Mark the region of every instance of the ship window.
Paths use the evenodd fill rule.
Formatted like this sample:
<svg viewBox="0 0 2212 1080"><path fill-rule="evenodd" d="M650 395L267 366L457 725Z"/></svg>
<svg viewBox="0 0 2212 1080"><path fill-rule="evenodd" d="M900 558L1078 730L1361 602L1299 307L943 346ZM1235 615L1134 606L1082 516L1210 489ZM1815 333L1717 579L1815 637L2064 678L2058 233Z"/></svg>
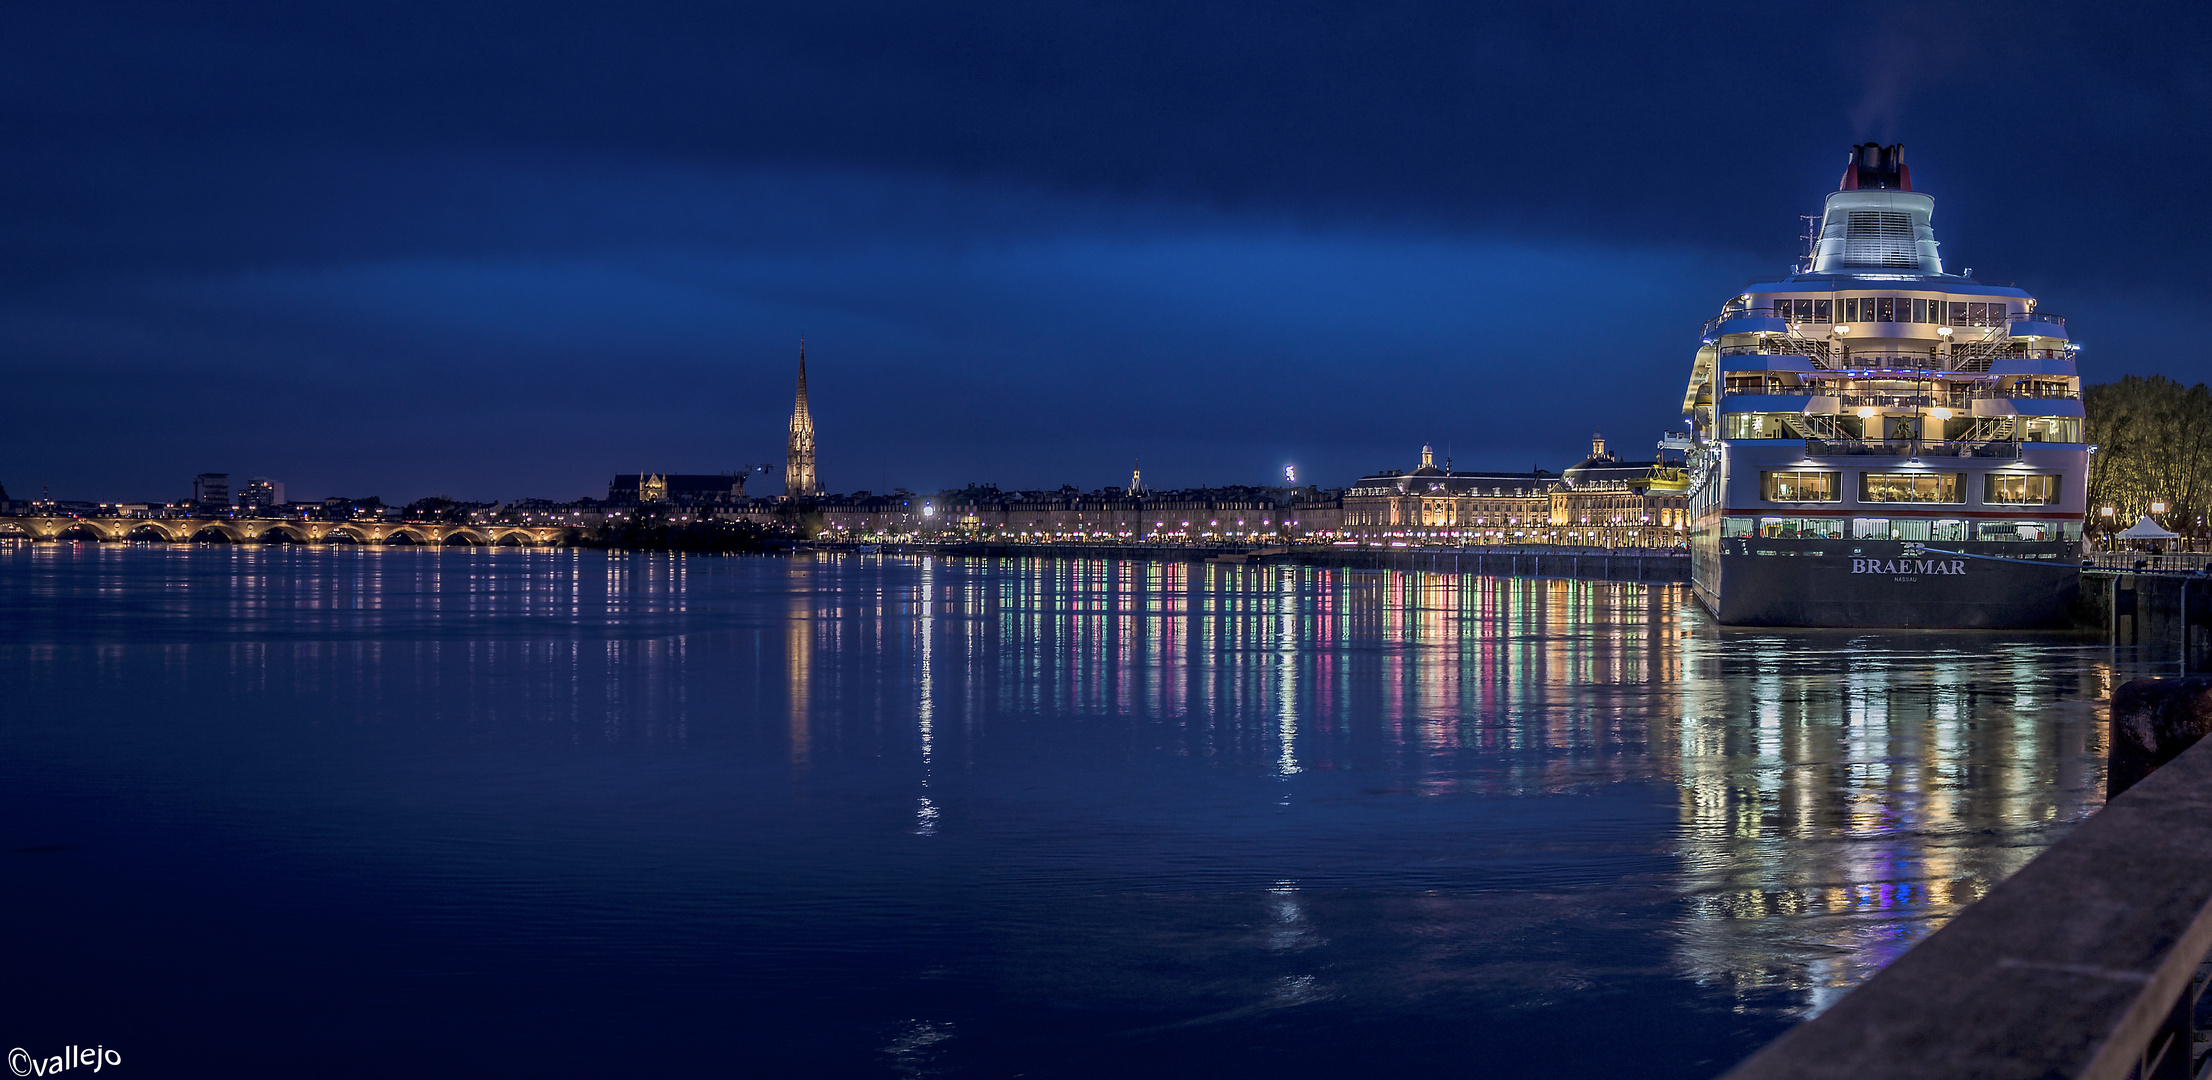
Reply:
<svg viewBox="0 0 2212 1080"><path fill-rule="evenodd" d="M1948 325L1959 326L1966 326L1968 305L1964 302L1953 302L1948 305L1949 309Z"/></svg>
<svg viewBox="0 0 2212 1080"><path fill-rule="evenodd" d="M1980 327L1989 325L1987 311L1989 306L1985 303L1967 303L1967 324L1971 326Z"/></svg>
<svg viewBox="0 0 2212 1080"><path fill-rule="evenodd" d="M1724 538L1748 536L1753 534L1755 530L1756 520L1749 517L1723 517L1722 522L1721 534Z"/></svg>
<svg viewBox="0 0 2212 1080"><path fill-rule="evenodd" d="M2059 530L2055 523L2036 521L1977 522L1977 541L2044 541L2059 539Z"/></svg>
<svg viewBox="0 0 2212 1080"><path fill-rule="evenodd" d="M2024 417L2025 425L2024 442L2077 443L2081 441L2081 417Z"/></svg>
<svg viewBox="0 0 2212 1080"><path fill-rule="evenodd" d="M1826 324L1832 322L1831 312L1834 304L1831 300L1814 300L1813 305L1813 322Z"/></svg>
<svg viewBox="0 0 2212 1080"><path fill-rule="evenodd" d="M1930 523L1931 531L1930 539L1936 541L1958 541L1968 539L1967 523L1959 520L1938 519Z"/></svg>
<svg viewBox="0 0 2212 1080"><path fill-rule="evenodd" d="M1844 308L1844 323L1856 323L1861 321L1859 316L1860 308L1860 299L1855 298L1846 298L1842 301Z"/></svg>
<svg viewBox="0 0 2212 1080"><path fill-rule="evenodd" d="M1892 322L1897 321L1895 314L1895 298L1883 297L1877 299L1877 306L1876 321L1885 322Z"/></svg>
<svg viewBox="0 0 2212 1080"><path fill-rule="evenodd" d="M1962 503L1963 474L1951 473L1861 473L1860 502Z"/></svg>
<svg viewBox="0 0 2212 1080"><path fill-rule="evenodd" d="M1811 471L1762 472L1762 499L1772 502L1840 501L1840 473Z"/></svg>
<svg viewBox="0 0 2212 1080"><path fill-rule="evenodd" d="M1993 473L1986 476L1984 503L2018 505L2055 504L2060 501L2059 477L2051 475L2020 475Z"/></svg>
<svg viewBox="0 0 2212 1080"><path fill-rule="evenodd" d="M1759 536L1766 538L1799 539L1842 539L1844 535L1844 521L1840 518L1785 518L1763 517L1759 519Z"/></svg>
<svg viewBox="0 0 2212 1080"><path fill-rule="evenodd" d="M1916 323L1926 323L1930 321L1929 310L1929 302L1924 298L1914 298L1912 302L1912 321Z"/></svg>
<svg viewBox="0 0 2212 1080"><path fill-rule="evenodd" d="M1851 522L1851 539L1891 539L1891 523L1889 519L1869 518L1853 518Z"/></svg>
<svg viewBox="0 0 2212 1080"><path fill-rule="evenodd" d="M1799 413L1751 413L1724 413L1723 439L1773 439L1802 438Z"/></svg>

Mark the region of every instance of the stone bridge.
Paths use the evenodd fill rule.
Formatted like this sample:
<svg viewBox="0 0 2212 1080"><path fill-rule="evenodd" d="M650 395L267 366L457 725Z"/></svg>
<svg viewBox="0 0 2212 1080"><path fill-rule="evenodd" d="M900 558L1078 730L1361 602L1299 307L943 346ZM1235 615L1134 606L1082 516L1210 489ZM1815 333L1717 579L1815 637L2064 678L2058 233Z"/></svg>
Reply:
<svg viewBox="0 0 2212 1080"><path fill-rule="evenodd" d="M356 521L317 521L281 518L241 518L219 517L158 518L115 516L27 515L0 517L0 540L10 537L42 540L186 542L190 541L397 544L552 545L560 542L570 533L569 527L526 524Z"/></svg>

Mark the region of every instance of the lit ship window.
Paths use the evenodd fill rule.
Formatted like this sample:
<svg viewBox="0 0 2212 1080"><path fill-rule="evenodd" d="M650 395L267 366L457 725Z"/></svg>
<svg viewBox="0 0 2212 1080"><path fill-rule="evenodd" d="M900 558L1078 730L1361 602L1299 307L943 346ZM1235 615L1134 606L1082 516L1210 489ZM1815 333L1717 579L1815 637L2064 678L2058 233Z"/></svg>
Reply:
<svg viewBox="0 0 2212 1080"><path fill-rule="evenodd" d="M1964 473L1878 473L1861 473L1860 502L1958 503L1963 501Z"/></svg>
<svg viewBox="0 0 2212 1080"><path fill-rule="evenodd" d="M1762 499L1772 502L1823 502L1840 500L1840 472L1786 471L1782 472L1762 472L1761 477Z"/></svg>
<svg viewBox="0 0 2212 1080"><path fill-rule="evenodd" d="M1986 477L1984 502L1989 504L2020 505L2054 504L2060 501L2060 477L2053 475L2019 475L1992 473Z"/></svg>

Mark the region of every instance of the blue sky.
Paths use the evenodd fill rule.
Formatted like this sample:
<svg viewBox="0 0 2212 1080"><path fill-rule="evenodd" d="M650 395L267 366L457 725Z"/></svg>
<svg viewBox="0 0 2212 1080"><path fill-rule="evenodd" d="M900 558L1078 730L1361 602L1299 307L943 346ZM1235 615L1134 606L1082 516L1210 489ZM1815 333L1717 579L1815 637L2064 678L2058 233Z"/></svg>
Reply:
<svg viewBox="0 0 2212 1080"><path fill-rule="evenodd" d="M15 406L0 433L0 480L14 497L181 498L198 470L284 478L294 495L494 498L599 494L614 471L717 471L779 461L799 336L806 335L824 480L833 490L1122 483L1135 456L1158 485L1268 482L1288 463L1324 485L1409 461L1425 439L1468 468L1564 467L1597 431L1637 454L1673 423L1696 326L1745 279L1782 269L1853 141L1903 139L1952 264L2029 288L2074 320L2091 381L2133 371L2206 379L2190 333L2206 314L2200 188L2212 127L2205 16L2182 5L2104 13L2033 3L1996 22L1972 5L1872 5L1854 41L1829 41L1816 11L1597 5L1575 19L1536 5L1467 12L1416 5L606 7L486 4L458 8L222 6L194 19L158 6L111 5L0 15L0 144L15 167L0 182L0 366Z"/></svg>

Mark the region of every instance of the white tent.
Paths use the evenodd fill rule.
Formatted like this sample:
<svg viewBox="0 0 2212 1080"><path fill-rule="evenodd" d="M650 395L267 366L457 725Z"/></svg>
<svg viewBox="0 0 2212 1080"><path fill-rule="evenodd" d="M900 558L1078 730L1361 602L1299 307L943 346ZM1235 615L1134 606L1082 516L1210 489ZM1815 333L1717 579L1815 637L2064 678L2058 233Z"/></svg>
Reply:
<svg viewBox="0 0 2212 1080"><path fill-rule="evenodd" d="M2178 534L2167 530L2160 526L2146 514L2133 526L2117 535L2122 539L2137 540L2163 540L2176 538Z"/></svg>

